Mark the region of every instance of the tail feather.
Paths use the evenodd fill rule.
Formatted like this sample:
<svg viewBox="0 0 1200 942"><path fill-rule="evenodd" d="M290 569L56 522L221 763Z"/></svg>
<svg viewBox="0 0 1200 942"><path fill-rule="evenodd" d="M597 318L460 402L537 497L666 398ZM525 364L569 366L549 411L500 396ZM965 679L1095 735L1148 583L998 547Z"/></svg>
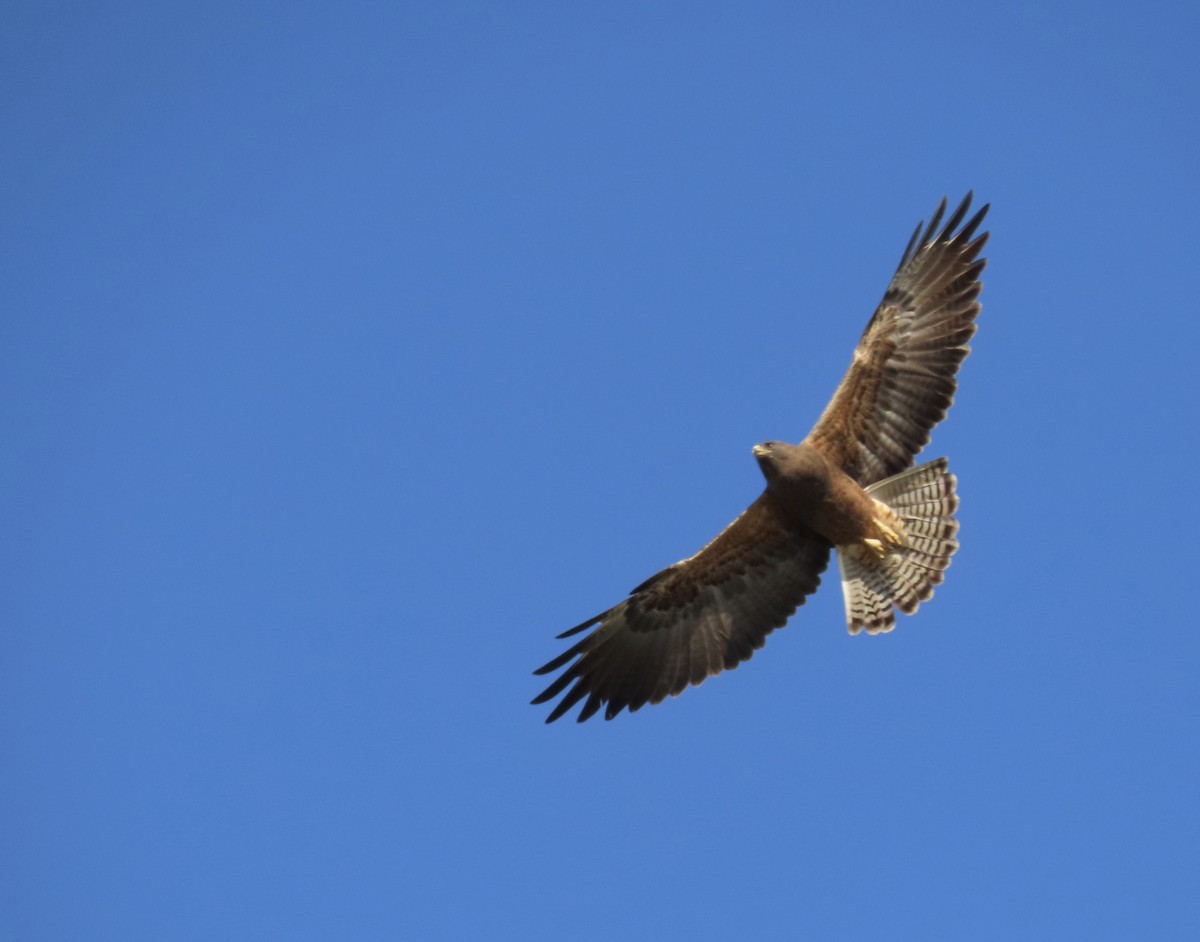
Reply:
<svg viewBox="0 0 1200 942"><path fill-rule="evenodd" d="M931 597L959 544L955 538L959 526L953 515L958 507L955 476L948 471L946 459L941 458L896 475L866 489L872 498L886 505L897 515L902 526L902 545L894 547L880 560L863 546L838 546L838 555L849 630L854 635L864 628L871 634L889 631L894 627L894 607L910 615Z"/></svg>

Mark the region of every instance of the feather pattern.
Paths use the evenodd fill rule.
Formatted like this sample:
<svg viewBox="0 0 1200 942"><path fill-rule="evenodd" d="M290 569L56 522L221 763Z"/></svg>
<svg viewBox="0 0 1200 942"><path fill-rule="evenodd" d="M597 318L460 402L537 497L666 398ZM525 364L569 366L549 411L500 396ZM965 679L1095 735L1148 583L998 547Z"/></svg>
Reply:
<svg viewBox="0 0 1200 942"><path fill-rule="evenodd" d="M567 638L595 626L593 631L534 673L562 672L532 703L543 703L565 693L546 720L552 722L583 700L578 720L585 720L603 708L605 719L678 694L688 687L748 659L818 586L832 546L817 535L785 524L771 496L765 493L699 553L673 565L637 587L629 597L611 609L560 635Z"/></svg>
<svg viewBox="0 0 1200 942"><path fill-rule="evenodd" d="M972 200L970 192L939 231L946 204L944 198L926 228L919 224L881 301L863 333L847 373L806 440L864 487L909 468L915 455L928 443L932 428L945 417L956 390L956 372L969 351L968 342L975 333L984 260L978 257L989 235L974 236L988 209L986 205L962 226Z"/></svg>
<svg viewBox="0 0 1200 942"><path fill-rule="evenodd" d="M852 635L865 628L869 634L891 631L894 626L894 607L909 615L915 613L921 603L931 598L959 545L956 536L959 526L953 516L958 506L955 476L949 472L946 459L941 458L887 479L867 489L872 498L885 504L900 520L903 542L880 560L860 545L838 547L838 559L846 608L848 629Z"/></svg>

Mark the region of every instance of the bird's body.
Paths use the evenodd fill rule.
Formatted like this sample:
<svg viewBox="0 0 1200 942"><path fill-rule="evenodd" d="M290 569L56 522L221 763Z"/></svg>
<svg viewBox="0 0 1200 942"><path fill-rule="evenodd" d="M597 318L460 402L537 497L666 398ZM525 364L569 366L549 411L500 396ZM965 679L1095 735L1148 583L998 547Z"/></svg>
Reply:
<svg viewBox="0 0 1200 942"><path fill-rule="evenodd" d="M759 498L704 548L643 582L623 602L558 637L594 630L535 673L565 670L532 702L541 703L565 693L548 718L551 722L583 699L580 722L605 707L605 718L661 700L749 658L817 587L832 550L837 549L849 630L876 633L893 628L895 607L909 614L932 595L957 547L955 482L943 458L912 468L913 459L953 400L956 373L975 330L983 260L978 258L988 234L973 237L987 206L961 227L971 200L970 193L939 232L945 200L926 229L918 225L882 301L865 330L844 379L812 431L801 443L765 442L752 449L768 484Z"/></svg>
<svg viewBox="0 0 1200 942"><path fill-rule="evenodd" d="M877 504L858 483L838 468L830 464L818 450L804 443L766 442L754 447L753 452L767 481L766 493L777 510L779 517L790 525L825 538L832 545L851 545L870 539L882 540L884 532L877 522L880 512Z"/></svg>

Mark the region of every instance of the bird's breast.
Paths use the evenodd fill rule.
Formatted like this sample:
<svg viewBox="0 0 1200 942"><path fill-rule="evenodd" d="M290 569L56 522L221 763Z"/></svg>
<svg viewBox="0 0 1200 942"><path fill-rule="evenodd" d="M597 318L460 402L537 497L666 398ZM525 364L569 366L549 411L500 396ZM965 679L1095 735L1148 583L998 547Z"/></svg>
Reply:
<svg viewBox="0 0 1200 942"><path fill-rule="evenodd" d="M871 534L874 514L874 502L865 490L844 473L838 472L819 482L795 482L793 486L780 489L784 515L798 525L820 535L835 545L857 543Z"/></svg>

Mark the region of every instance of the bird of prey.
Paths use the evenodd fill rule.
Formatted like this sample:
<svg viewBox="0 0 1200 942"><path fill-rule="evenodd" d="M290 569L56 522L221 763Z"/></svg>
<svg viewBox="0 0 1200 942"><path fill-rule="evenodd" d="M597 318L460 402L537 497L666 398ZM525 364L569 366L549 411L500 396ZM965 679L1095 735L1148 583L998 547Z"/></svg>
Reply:
<svg viewBox="0 0 1200 942"><path fill-rule="evenodd" d="M945 198L927 226L919 222L877 309L864 330L844 378L808 436L799 445L770 440L752 448L767 483L762 494L702 550L643 581L622 602L558 636L564 638L594 629L535 673L563 672L532 702L539 705L565 693L546 719L552 722L581 701L580 723L603 708L605 719L660 701L748 659L818 586L832 549L837 551L849 632L885 633L894 627L894 608L910 614L931 597L958 546L956 480L943 457L914 468L912 462L952 403L958 369L976 329L986 233L975 235L988 209L986 205L965 222L972 198L970 192L942 227Z"/></svg>

